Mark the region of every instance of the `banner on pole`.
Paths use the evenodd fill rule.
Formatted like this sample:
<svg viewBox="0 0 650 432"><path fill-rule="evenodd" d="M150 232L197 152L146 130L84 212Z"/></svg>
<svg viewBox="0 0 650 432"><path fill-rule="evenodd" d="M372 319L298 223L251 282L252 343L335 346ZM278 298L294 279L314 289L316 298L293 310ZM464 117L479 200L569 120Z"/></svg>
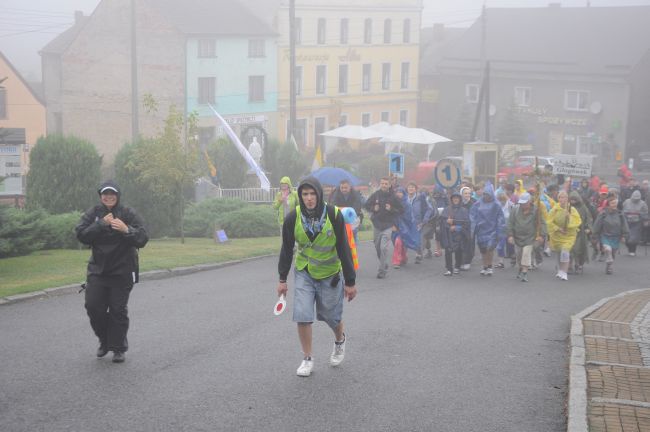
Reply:
<svg viewBox="0 0 650 432"><path fill-rule="evenodd" d="M592 172L592 156L588 155L570 155L558 154L553 156L553 174L561 174L571 176L586 177L590 177Z"/></svg>
<svg viewBox="0 0 650 432"><path fill-rule="evenodd" d="M261 188L267 191L270 191L270 182L264 173L255 161L244 145L241 142L238 136L234 132L230 126L211 104L207 104L222 124L223 127L227 134L247 163L251 169L255 172L259 179Z"/></svg>

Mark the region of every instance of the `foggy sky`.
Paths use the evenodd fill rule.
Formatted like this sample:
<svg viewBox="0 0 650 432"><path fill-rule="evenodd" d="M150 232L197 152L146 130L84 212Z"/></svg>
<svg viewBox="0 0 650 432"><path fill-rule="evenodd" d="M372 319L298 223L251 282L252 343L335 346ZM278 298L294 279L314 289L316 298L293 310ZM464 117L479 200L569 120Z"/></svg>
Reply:
<svg viewBox="0 0 650 432"><path fill-rule="evenodd" d="M0 50L24 76L29 81L40 81L41 71L39 50L60 33L72 25L75 10L81 10L87 15L92 12L100 0L0 0ZM437 22L454 27L468 27L480 14L483 3L490 7L544 7L551 3L561 3L565 7L585 6L589 0L423 0L424 5L422 24L425 28ZM615 6L650 5L650 0L590 0L591 6Z"/></svg>

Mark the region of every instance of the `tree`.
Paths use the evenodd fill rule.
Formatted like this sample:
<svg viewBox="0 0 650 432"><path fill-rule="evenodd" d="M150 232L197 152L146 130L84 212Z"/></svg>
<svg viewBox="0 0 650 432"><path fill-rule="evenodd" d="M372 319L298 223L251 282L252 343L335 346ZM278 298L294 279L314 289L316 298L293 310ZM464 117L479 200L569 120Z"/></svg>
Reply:
<svg viewBox="0 0 650 432"><path fill-rule="evenodd" d="M220 138L208 146L208 154L215 165L217 169L217 177L221 186L225 188L240 188L244 184L248 167L244 159L235 146L235 144L231 142L229 138Z"/></svg>
<svg viewBox="0 0 650 432"><path fill-rule="evenodd" d="M502 144L520 144L527 143L527 138L528 132L525 124L518 113L514 100L509 109L505 111L505 115L502 117L500 125L496 135L497 141Z"/></svg>
<svg viewBox="0 0 650 432"><path fill-rule="evenodd" d="M30 156L30 170L27 176L27 186L26 190L27 204L29 208L42 208L53 214L64 213L72 211L85 210L97 201L97 194L96 190L100 182L102 157L98 154L94 145L89 142L73 136L49 135L39 139L33 149Z"/></svg>
<svg viewBox="0 0 650 432"><path fill-rule="evenodd" d="M184 139L183 132L185 120L183 113L178 110L175 105L171 105L162 131L154 138L142 140L135 150L132 166L126 165L138 172L138 180L150 185L156 199L167 200L175 205L175 211L178 216L179 229L182 243L184 242L183 218L185 203L184 190L193 187L194 182L201 175L197 134L197 113L191 113L188 117L187 122L186 139ZM155 101L150 96L145 98L145 107L151 112L157 109Z"/></svg>
<svg viewBox="0 0 650 432"><path fill-rule="evenodd" d="M151 237L159 237L167 235L174 235L179 225L179 212L173 196L157 196L154 187L150 181L141 180L139 172L135 164L131 162L135 157L136 152L142 141L125 144L116 155L114 163L115 169L115 178L121 189L121 195L125 198L122 202L136 209L144 220L148 231Z"/></svg>

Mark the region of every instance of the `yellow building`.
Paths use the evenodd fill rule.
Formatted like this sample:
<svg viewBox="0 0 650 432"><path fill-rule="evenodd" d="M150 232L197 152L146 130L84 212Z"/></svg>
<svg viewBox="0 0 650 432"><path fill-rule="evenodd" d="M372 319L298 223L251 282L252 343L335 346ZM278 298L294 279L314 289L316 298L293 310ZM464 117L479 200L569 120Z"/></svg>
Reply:
<svg viewBox="0 0 650 432"><path fill-rule="evenodd" d="M296 0L296 85L297 89L296 108L297 114L296 139L299 144L311 147L322 140L319 134L341 125L354 124L366 126L382 121L414 127L417 121L419 41L422 0L366 0L353 2L340 0ZM288 2L283 1L278 16L278 28L280 35L278 50L279 84L278 88L279 138L286 139L289 119L289 79L290 63Z"/></svg>
<svg viewBox="0 0 650 432"><path fill-rule="evenodd" d="M29 165L29 151L34 145L39 137L44 136L46 132L46 118L45 107L41 99L30 87L5 56L0 51L0 177L5 178L0 184L0 201L15 201L19 206L25 189L25 178Z"/></svg>

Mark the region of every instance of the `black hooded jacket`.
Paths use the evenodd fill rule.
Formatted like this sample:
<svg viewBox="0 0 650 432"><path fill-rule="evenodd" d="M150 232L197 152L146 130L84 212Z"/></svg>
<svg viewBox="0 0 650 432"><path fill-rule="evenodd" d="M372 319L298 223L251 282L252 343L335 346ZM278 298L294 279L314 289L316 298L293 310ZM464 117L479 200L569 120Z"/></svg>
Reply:
<svg viewBox="0 0 650 432"><path fill-rule="evenodd" d="M316 217L321 217L324 206L327 206L327 212L333 226L336 237L336 248L339 259L341 261L345 285L350 286L355 286L356 275L348 242L343 215L339 212L335 217L331 217L335 214L335 207L324 202L323 191L320 183L315 177L308 177L302 180L297 190L299 199L299 204L301 211L307 218ZM278 269L280 280L286 280L292 264L295 241L295 234L294 234L296 219L298 216L294 209L285 217L282 230L283 241L279 259ZM304 186L308 186L316 191L318 199L318 203L314 211L308 212L303 202L301 195L301 191ZM310 240L314 240L315 236L308 232L306 232Z"/></svg>
<svg viewBox="0 0 650 432"><path fill-rule="evenodd" d="M120 204L120 198L119 187L113 181L107 181L100 186L98 193L106 187L110 187L118 191L118 197L117 204L110 210L102 204L96 205L85 212L75 230L77 238L81 243L91 246L92 254L88 263L87 276L119 276L131 283L137 283L139 270L137 249L145 246L148 241L148 236L142 220L133 210ZM128 227L129 231L125 234L112 229L103 219L108 213L112 213L114 217L123 221Z"/></svg>

